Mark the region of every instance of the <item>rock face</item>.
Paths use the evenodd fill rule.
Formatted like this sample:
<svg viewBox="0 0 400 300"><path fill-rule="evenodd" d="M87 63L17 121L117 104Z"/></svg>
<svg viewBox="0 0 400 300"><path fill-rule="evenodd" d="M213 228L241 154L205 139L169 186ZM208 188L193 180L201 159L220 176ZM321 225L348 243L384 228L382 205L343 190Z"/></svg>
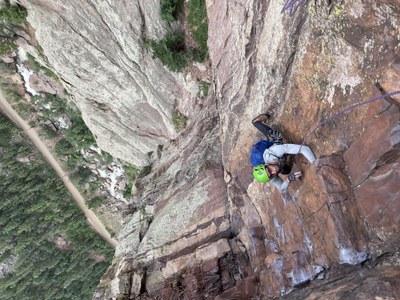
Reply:
<svg viewBox="0 0 400 300"><path fill-rule="evenodd" d="M99 146L117 157L140 166L148 164L147 153L153 151L158 145L175 138L176 134L172 119L172 113L178 100L183 93L190 94L185 87L193 85L184 81L183 75L170 73L158 61L154 60L144 45L144 38L160 39L171 27L160 21L158 15L159 1L111 1L78 1L72 0L48 1L44 0L28 1L24 0L20 1L28 10L28 20L34 29L36 38L48 60L48 64L60 76L67 90L73 97L80 110L85 121L94 134Z"/></svg>
<svg viewBox="0 0 400 300"><path fill-rule="evenodd" d="M213 78L213 89L200 112L193 115L189 126L175 139L153 153L151 172L137 180L133 204L135 212L127 216L112 265L102 279L93 299L263 299L285 295L290 299L349 299L365 297L395 299L400 291L398 254L400 235L396 230L399 222L400 194L399 144L400 138L398 94L387 100L381 99L339 115L319 128L313 136L307 134L321 122L353 104L382 95L374 85L378 80L386 93L400 90L400 2L395 0L365 2L359 1L307 1L291 16L281 12L283 1L220 1L207 1L209 25L209 49ZM29 1L29 18L51 64L61 75L103 148L134 162L145 162L145 153L175 136L169 118L175 99L185 89L178 75L168 73L137 46L142 31L154 37L168 29L158 21L156 1L115 2L41 1ZM255 116L268 110L273 113L272 127L279 129L289 142L301 143L304 137L319 159L313 166L297 155L293 169L303 171L303 180L291 184L289 190L281 194L272 186L254 182L248 159L249 147L262 137L250 123ZM51 34L45 31L50 25L58 28ZM359 264L368 265L374 270L370 271Z"/></svg>
<svg viewBox="0 0 400 300"><path fill-rule="evenodd" d="M398 214L400 207L400 187L399 183L400 169L400 150L399 146L400 138L400 123L399 125L400 113L399 108L393 104L382 105L381 110L374 110L375 116L367 123L365 131L346 151L344 155L348 168L349 176L353 186L360 212L367 225L370 235L370 247L379 253L385 251L385 244L392 241L398 235L397 229L400 218Z"/></svg>
<svg viewBox="0 0 400 300"><path fill-rule="evenodd" d="M399 280L399 259L397 255L383 257L369 265L369 268L356 267L358 268L345 268L347 267L338 268L331 276L326 278L323 286L319 287L313 284L303 289L299 289L283 298L288 300L303 299L380 299L398 299L399 291L398 287L400 283Z"/></svg>

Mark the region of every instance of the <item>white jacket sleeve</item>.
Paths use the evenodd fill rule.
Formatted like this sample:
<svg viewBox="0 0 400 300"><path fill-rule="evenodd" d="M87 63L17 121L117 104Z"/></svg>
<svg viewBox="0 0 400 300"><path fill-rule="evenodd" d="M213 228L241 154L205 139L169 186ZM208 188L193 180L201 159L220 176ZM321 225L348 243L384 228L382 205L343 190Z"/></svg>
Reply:
<svg viewBox="0 0 400 300"><path fill-rule="evenodd" d="M290 154L296 154L300 153L305 156L310 163L314 163L316 159L311 149L307 146L303 145L303 146L295 144L285 144L281 145L285 148L284 151L285 153Z"/></svg>
<svg viewBox="0 0 400 300"><path fill-rule="evenodd" d="M288 183L283 180L278 176L277 176L273 178L272 178L270 182L274 184L281 192L287 189L289 185Z"/></svg>

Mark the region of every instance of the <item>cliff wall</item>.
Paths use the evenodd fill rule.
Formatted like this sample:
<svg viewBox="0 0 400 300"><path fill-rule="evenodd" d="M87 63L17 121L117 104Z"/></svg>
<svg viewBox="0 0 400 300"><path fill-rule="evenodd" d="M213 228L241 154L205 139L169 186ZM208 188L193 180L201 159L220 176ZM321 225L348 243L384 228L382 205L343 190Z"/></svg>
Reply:
<svg viewBox="0 0 400 300"><path fill-rule="evenodd" d="M283 1L207 1L209 28L209 47L213 88L201 111L193 115L187 128L177 137L168 118L173 109L175 98L186 94L181 75L169 73L146 53L136 49L141 30L154 37L168 30L167 26L157 21L155 1L140 1L134 5L128 1L118 1L112 5L107 2L37 1L29 2L29 19L49 61L60 74L103 148L133 162L145 162L146 151L155 150L150 158L153 170L136 182L133 204L137 210L127 217L112 266L103 277L95 294L94 299L241 299L277 297L310 298L342 299L371 296L393 299L399 292L398 228L400 203L399 118L398 95L362 106L339 116L323 126L306 141L319 159L313 166L299 156L294 161L294 170L304 171L303 181L292 184L287 192L281 194L271 186L254 182L248 158L249 147L261 137L250 121L261 112L270 111L273 115L270 125L282 132L288 142L300 143L313 128L330 116L358 102L381 96L374 83L379 82L386 93L400 90L400 1L305 1L291 17L288 10L282 14ZM362 265L374 268L371 273ZM105 103L107 110L98 109ZM51 34L49 27L57 27ZM164 148L155 146L165 142Z"/></svg>
<svg viewBox="0 0 400 300"><path fill-rule="evenodd" d="M99 146L116 157L140 166L148 164L147 153L153 151L157 146L177 137L172 120L172 114L177 104L177 100L185 93L190 95L193 82L187 82L182 74L170 73L159 61L154 60L144 44L145 39L161 39L166 32L175 28L160 21L158 13L159 9L159 1L50 1L43 0L31 1L23 1L19 2L28 9L28 21L34 29L36 40L43 49L48 65L58 74L79 108L86 123L93 133ZM41 56L31 51L41 61Z"/></svg>

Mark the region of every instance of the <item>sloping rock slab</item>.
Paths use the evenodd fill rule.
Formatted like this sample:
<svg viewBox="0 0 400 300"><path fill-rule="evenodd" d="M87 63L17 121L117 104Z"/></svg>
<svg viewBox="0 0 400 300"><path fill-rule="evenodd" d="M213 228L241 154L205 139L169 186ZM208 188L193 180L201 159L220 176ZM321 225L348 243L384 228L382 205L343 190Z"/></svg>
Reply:
<svg viewBox="0 0 400 300"><path fill-rule="evenodd" d="M365 132L358 138L344 154L348 168L349 175L355 190L358 205L361 213L367 225L371 238L371 242L374 250L379 252L379 248L392 239L399 235L398 231L400 203L400 110L395 104L383 103L379 106L375 107L369 123L366 128Z"/></svg>

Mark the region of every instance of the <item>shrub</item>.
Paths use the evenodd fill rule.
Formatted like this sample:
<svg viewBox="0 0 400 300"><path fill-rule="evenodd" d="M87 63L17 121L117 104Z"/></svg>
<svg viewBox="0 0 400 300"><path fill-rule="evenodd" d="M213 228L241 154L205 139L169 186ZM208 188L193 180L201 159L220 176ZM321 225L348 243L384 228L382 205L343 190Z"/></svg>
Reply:
<svg viewBox="0 0 400 300"><path fill-rule="evenodd" d="M69 112L69 116L72 124L69 128L65 128L63 131L66 138L70 143L74 144L78 148L87 147L96 143L92 134L87 127L82 118L79 112L71 110Z"/></svg>
<svg viewBox="0 0 400 300"><path fill-rule="evenodd" d="M180 72L187 64L188 59L188 55L185 49L184 42L184 38L182 34L176 33L170 33L165 36L165 38L159 41L150 40L148 44L153 51L154 57L160 59L161 63L173 71Z"/></svg>
<svg viewBox="0 0 400 300"><path fill-rule="evenodd" d="M208 27L206 5L205 0L189 0L188 7L189 9L188 22L193 36L199 46L200 50L204 56L203 61L208 51L207 43L208 35Z"/></svg>
<svg viewBox="0 0 400 300"><path fill-rule="evenodd" d="M161 61L161 63L171 70L178 72L182 70L187 64L189 59L199 62L202 62L207 59L208 49L207 45L208 33L207 13L205 0L189 0L188 5L189 14L188 17L188 21L191 33L199 48L193 49L185 49L184 35L177 33L170 33L163 39L159 41L150 40L150 41L146 43L153 51L153 56ZM183 7L183 0L161 0L160 5L160 15L162 19L168 22L176 21L178 13Z"/></svg>
<svg viewBox="0 0 400 300"><path fill-rule="evenodd" d="M201 98L205 98L208 95L210 83L203 81L199 81L200 91L200 96Z"/></svg>
<svg viewBox="0 0 400 300"><path fill-rule="evenodd" d="M173 112L173 121L176 131L178 132L185 128L186 126L187 121L187 117L182 114L178 111L177 110Z"/></svg>
<svg viewBox="0 0 400 300"><path fill-rule="evenodd" d="M10 142L12 135L11 129L7 128L5 128L0 131L0 147L3 146L7 146Z"/></svg>
<svg viewBox="0 0 400 300"><path fill-rule="evenodd" d="M131 195L132 188L133 186L133 182L135 181L139 174L139 170L136 166L132 165L128 165L124 166L124 171L128 178L128 182L123 192L124 199L125 198L129 198Z"/></svg>
<svg viewBox="0 0 400 300"><path fill-rule="evenodd" d="M39 74L41 71L46 76L54 79L58 79L58 77L54 72L47 68L43 66L38 62L36 60L32 55L28 53L27 55L29 63L31 68L34 72Z"/></svg>
<svg viewBox="0 0 400 300"><path fill-rule="evenodd" d="M15 107L19 114L25 119L29 119L29 117L33 111L33 110L30 105L25 102L21 102L17 103L16 107Z"/></svg>
<svg viewBox="0 0 400 300"><path fill-rule="evenodd" d="M19 5L12 5L7 1L4 6L0 8L0 20L5 23L17 25L22 24L26 22L27 12L25 8Z"/></svg>
<svg viewBox="0 0 400 300"><path fill-rule="evenodd" d="M69 142L65 139L61 139L60 142L59 140L55 146L55 151L57 155L62 156L67 155L71 155L74 151L74 146Z"/></svg>
<svg viewBox="0 0 400 300"><path fill-rule="evenodd" d="M52 128L48 125L45 125L42 127L44 136L48 139L52 139L56 137L57 136L57 132Z"/></svg>
<svg viewBox="0 0 400 300"><path fill-rule="evenodd" d="M90 169L84 166L79 166L76 172L73 173L71 177L76 181L79 183L83 182L85 183L88 179L92 173Z"/></svg>
<svg viewBox="0 0 400 300"><path fill-rule="evenodd" d="M195 49L191 49L190 52L190 56L194 61L199 62L203 62L207 57L207 52L201 51L203 50Z"/></svg>
<svg viewBox="0 0 400 300"><path fill-rule="evenodd" d="M69 171L75 170L76 166L80 164L82 162L82 158L80 154L79 153L72 150L71 151L68 155L67 167Z"/></svg>
<svg viewBox="0 0 400 300"><path fill-rule="evenodd" d="M100 196L97 196L91 199L87 202L87 205L90 209L94 209L99 207L108 200L104 197Z"/></svg>
<svg viewBox="0 0 400 300"><path fill-rule="evenodd" d="M0 56L6 55L7 54L15 50L18 47L12 41L6 38L5 38L0 41Z"/></svg>
<svg viewBox="0 0 400 300"><path fill-rule="evenodd" d="M126 186L123 192L123 197L125 198L129 198L131 195L133 184L133 182L129 182Z"/></svg>
<svg viewBox="0 0 400 300"><path fill-rule="evenodd" d="M172 22L176 20L178 15L179 10L181 10L183 2L183 0L161 0L160 3L160 15L162 19L168 22Z"/></svg>
<svg viewBox="0 0 400 300"><path fill-rule="evenodd" d="M141 170L138 176L136 177L138 178L142 178L146 176L151 173L152 167L152 165L147 165L149 166L144 166Z"/></svg>
<svg viewBox="0 0 400 300"><path fill-rule="evenodd" d="M124 167L124 170L129 180L130 181L134 181L138 175L139 173L139 171L137 167L133 165L128 165Z"/></svg>
<svg viewBox="0 0 400 300"><path fill-rule="evenodd" d="M14 41L17 37L17 36L11 28L26 22L27 13L26 9L19 5L10 5L9 1L6 1L4 5L0 5L0 32L1 36L0 41L0 56L5 55L15 50L17 47Z"/></svg>

